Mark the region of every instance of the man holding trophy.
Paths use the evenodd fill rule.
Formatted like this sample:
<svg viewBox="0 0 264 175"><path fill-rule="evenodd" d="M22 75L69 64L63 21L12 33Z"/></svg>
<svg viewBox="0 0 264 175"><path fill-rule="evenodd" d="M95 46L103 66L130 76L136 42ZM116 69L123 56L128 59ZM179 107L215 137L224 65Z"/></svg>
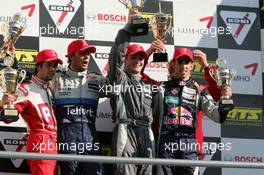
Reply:
<svg viewBox="0 0 264 175"><path fill-rule="evenodd" d="M11 21L6 23L2 27L2 33L4 37L4 45L2 48L0 56L4 63L4 67L0 72L1 73L0 78L1 88L4 93L1 104L2 111L1 114L1 120L7 123L13 122L18 120L18 113L22 116L27 123L30 131L27 140L27 144L26 146L27 152L32 152L58 154L56 146L57 140L57 124L53 109L52 94L49 85L50 80L52 80L55 74L58 63L62 65L62 60L59 59L56 52L52 50L44 50L38 53L35 62L36 65L35 72L30 81L26 83L20 84L24 79L26 74L25 70L21 70L14 69L15 53L15 49L14 45L21 34L24 31L26 24L20 22L21 15L19 13L14 15ZM54 160L28 160L29 167L33 175L48 174L54 175L57 174L56 161Z"/></svg>
<svg viewBox="0 0 264 175"><path fill-rule="evenodd" d="M116 125L113 132L112 150L114 156L123 157L139 157L154 158L154 137L151 129L152 117L152 111L151 107L152 99L155 93L152 89L152 85L149 81L144 79L142 75L142 71L146 64L148 56L157 50L159 51L163 50L163 46L159 46L159 42L154 41L148 50L146 52L143 47L137 44L128 45L131 39L131 18L141 15L139 14L141 13L129 10L129 22L125 27L118 32L113 46L110 53L109 64L110 69L107 76L109 80L110 85L114 86L113 98L111 98L111 106L114 112L116 121ZM152 165L117 164L114 170L114 175L128 175L132 174L143 175L152 175ZM120 90L119 92L117 88L121 86L125 88L129 86L132 90ZM136 91L137 87L144 89L143 91Z"/></svg>
<svg viewBox="0 0 264 175"><path fill-rule="evenodd" d="M5 94L2 99L2 106L7 104L14 103L15 108L17 109L19 113L27 123L30 131L28 136L26 148L28 152L44 153L57 154L57 149L56 145L57 141L57 125L56 118L54 114L53 105L53 96L50 87L50 81L54 78L58 64L62 64L62 60L59 59L56 52L52 50L42 50L37 56L35 62L36 66L35 71L30 81L26 83L21 84L14 94ZM53 175L57 174L57 160L28 160L28 164L32 174L35 175L41 175L48 174Z"/></svg>
<svg viewBox="0 0 264 175"><path fill-rule="evenodd" d="M218 123L224 122L228 113L232 108L227 108L222 105L221 98L219 107L215 105L215 103L207 89L199 87L197 83L192 80L191 76L191 72L193 68L193 52L187 48L179 48L175 50L173 58L169 64L169 71L171 79L169 81L163 82L163 86L160 86L160 95L154 99L154 106L153 110L154 114L159 116L161 122L160 125L160 132L158 150L158 158L175 159L190 159L194 160L198 158L198 150L202 145L197 145L196 138L195 140L197 125L197 115L199 110L205 113L207 117ZM174 175L172 174L183 175L193 175L196 167L176 167L161 165L159 169L159 174ZM226 96L231 97L232 95L230 84L221 87L222 93L221 91L222 96ZM181 149L181 145L186 145L185 149ZM177 146L172 149L172 145Z"/></svg>

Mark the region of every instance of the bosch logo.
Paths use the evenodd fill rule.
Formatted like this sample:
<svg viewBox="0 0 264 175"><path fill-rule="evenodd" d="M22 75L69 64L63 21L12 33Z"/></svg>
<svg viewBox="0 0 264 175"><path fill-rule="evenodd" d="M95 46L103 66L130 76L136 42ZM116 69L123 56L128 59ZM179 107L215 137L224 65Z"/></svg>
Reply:
<svg viewBox="0 0 264 175"><path fill-rule="evenodd" d="M168 64L162 63L156 63L150 62L152 63L148 63L146 66L146 68L168 68Z"/></svg>
<svg viewBox="0 0 264 175"><path fill-rule="evenodd" d="M4 139L4 144L7 145L26 145L26 141L25 140L13 139Z"/></svg>
<svg viewBox="0 0 264 175"><path fill-rule="evenodd" d="M228 18L226 19L227 23L240 24L251 24L251 23L250 19L238 18Z"/></svg>
<svg viewBox="0 0 264 175"><path fill-rule="evenodd" d="M88 14L87 12L86 18L89 20L96 20L96 14L91 12L89 12Z"/></svg>
<svg viewBox="0 0 264 175"><path fill-rule="evenodd" d="M49 8L50 11L57 11L70 12L74 12L74 10L75 12L74 7L68 6L54 5L50 5Z"/></svg>
<svg viewBox="0 0 264 175"><path fill-rule="evenodd" d="M95 53L95 58L100 59L109 59L109 53Z"/></svg>
<svg viewBox="0 0 264 175"><path fill-rule="evenodd" d="M12 20L12 17L10 16L0 16L0 22L8 22ZM27 21L27 19L23 17L19 19L19 22L26 23Z"/></svg>
<svg viewBox="0 0 264 175"><path fill-rule="evenodd" d="M126 15L122 15L108 14L97 14L97 19L100 21L104 21L119 22L126 22Z"/></svg>
<svg viewBox="0 0 264 175"><path fill-rule="evenodd" d="M262 157L250 156L241 156L237 155L235 156L234 157L234 161L237 162L263 162L263 161Z"/></svg>

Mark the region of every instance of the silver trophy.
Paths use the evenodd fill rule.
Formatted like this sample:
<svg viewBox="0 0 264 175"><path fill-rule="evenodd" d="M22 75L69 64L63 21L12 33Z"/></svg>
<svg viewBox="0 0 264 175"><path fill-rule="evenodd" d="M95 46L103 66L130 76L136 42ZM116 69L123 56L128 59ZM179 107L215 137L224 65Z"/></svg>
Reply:
<svg viewBox="0 0 264 175"><path fill-rule="evenodd" d="M1 27L1 31L4 39L4 43L0 54L0 58L3 59L7 56L5 55L8 54L14 57L14 46L16 42L20 36L23 31L24 31L26 27L26 23L23 23L21 19L21 15L20 13L16 13L12 18L12 20L3 24Z"/></svg>
<svg viewBox="0 0 264 175"><path fill-rule="evenodd" d="M170 32L172 28L172 18L168 15L161 12L161 3L159 0L159 13L158 13L151 19L150 24L151 27L153 32L154 37L161 40L165 39L166 37ZM165 50L165 52L157 52L153 54L153 62L168 62L168 55Z"/></svg>
<svg viewBox="0 0 264 175"><path fill-rule="evenodd" d="M16 69L12 68L13 64L14 64L15 54L15 48L14 46L16 42L20 36L23 31L25 30L26 24L21 22L21 15L22 14L18 13L13 16L12 21L4 23L1 29L4 39L4 44L2 48L0 58L3 59L4 64L5 68L1 69L0 72L0 86L4 94L8 94L11 95L15 94L17 88L21 82L25 79L26 75L26 71L23 69ZM8 121L14 121L18 120L18 112L14 104L10 103L3 106L4 111L4 115L3 120Z"/></svg>
<svg viewBox="0 0 264 175"><path fill-rule="evenodd" d="M231 82L236 74L236 70L234 69L232 69L226 68L226 63L227 63L225 59L217 59L216 62L216 64L218 68L214 73L213 71L213 76L211 75L213 77L214 77L217 83L217 85L221 87L226 86L231 86ZM234 107L232 98L230 97L232 96L222 96L220 100L220 104L225 108L227 108L231 109ZM211 72L208 73L212 74Z"/></svg>
<svg viewBox="0 0 264 175"><path fill-rule="evenodd" d="M147 35L148 33L148 27L149 29L148 23L148 19L144 18L140 16L134 17L136 16L132 17L131 18L131 35L134 36ZM119 0L119 2L120 2L126 6L129 10L130 12L131 10L133 15L133 12L140 12L142 9L145 2L145 0Z"/></svg>

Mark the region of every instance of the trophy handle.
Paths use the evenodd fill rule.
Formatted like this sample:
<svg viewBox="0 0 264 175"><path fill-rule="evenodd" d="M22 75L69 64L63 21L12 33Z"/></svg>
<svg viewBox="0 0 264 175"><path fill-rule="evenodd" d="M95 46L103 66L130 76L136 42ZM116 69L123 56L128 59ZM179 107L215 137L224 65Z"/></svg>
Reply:
<svg viewBox="0 0 264 175"><path fill-rule="evenodd" d="M172 17L168 15L167 16L168 20L167 29L165 33L167 36L170 32L171 34L172 26Z"/></svg>
<svg viewBox="0 0 264 175"><path fill-rule="evenodd" d="M236 74L236 69L230 69L231 79L232 81L235 76Z"/></svg>
<svg viewBox="0 0 264 175"><path fill-rule="evenodd" d="M217 82L218 82L214 77L214 71L215 70L211 69L209 70L209 74L214 81Z"/></svg>
<svg viewBox="0 0 264 175"><path fill-rule="evenodd" d="M227 63L226 59L220 58L219 57L216 61L216 66L217 64L218 68L222 68L225 67L225 66Z"/></svg>
<svg viewBox="0 0 264 175"><path fill-rule="evenodd" d="M119 2L126 6L126 8L129 8L127 4L121 0L118 0Z"/></svg>
<svg viewBox="0 0 264 175"><path fill-rule="evenodd" d="M19 72L20 81L17 83L21 83L26 77L26 70L25 69L21 69Z"/></svg>

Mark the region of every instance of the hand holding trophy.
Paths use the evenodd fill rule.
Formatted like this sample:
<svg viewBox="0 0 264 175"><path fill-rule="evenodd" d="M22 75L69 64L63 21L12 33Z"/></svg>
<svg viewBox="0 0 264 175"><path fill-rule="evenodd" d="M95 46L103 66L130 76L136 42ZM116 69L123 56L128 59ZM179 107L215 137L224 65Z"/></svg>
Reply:
<svg viewBox="0 0 264 175"><path fill-rule="evenodd" d="M157 14L151 19L150 24L151 27L155 38L163 41L167 38L166 37L171 30L172 28L172 18L171 18L167 15L161 12L161 3L159 0L159 13ZM168 54L165 52L157 52L153 54L153 62L168 62Z"/></svg>
<svg viewBox="0 0 264 175"><path fill-rule="evenodd" d="M0 86L4 94L7 94L11 96L14 95L15 92L20 83L25 79L26 75L26 70L22 69L17 70L12 68L12 67L14 63L15 50L14 46L17 40L25 29L26 24L25 23L21 24L20 21L21 15L18 13L13 16L13 17L11 21L4 24L3 25L1 29L2 29L2 33L4 37L4 43L3 47L1 51L1 58L4 59L4 65L7 67L1 70L0 71ZM18 112L14 105L15 104L10 103L8 104L4 104L3 107L4 112L4 116L3 121L13 122L18 120Z"/></svg>
<svg viewBox="0 0 264 175"><path fill-rule="evenodd" d="M131 18L131 35L134 36L147 35L148 33L148 27L149 29L148 23L148 19L144 18L140 16L133 16L128 18ZM119 2L120 2L126 6L129 10L130 14L134 14L133 12L137 13L141 11L144 4L145 0L119 0Z"/></svg>
<svg viewBox="0 0 264 175"><path fill-rule="evenodd" d="M231 86L231 82L233 79L236 73L236 70L234 69L230 69L225 67L226 65L226 60L224 59L217 59L216 62L216 64L218 68L219 69L214 72L209 72L212 77L216 80L218 87L219 85L222 89L222 96L220 100L220 104L224 109L228 110L232 110L234 106L233 101L230 95L223 95L223 91L226 91L227 87L229 87Z"/></svg>

